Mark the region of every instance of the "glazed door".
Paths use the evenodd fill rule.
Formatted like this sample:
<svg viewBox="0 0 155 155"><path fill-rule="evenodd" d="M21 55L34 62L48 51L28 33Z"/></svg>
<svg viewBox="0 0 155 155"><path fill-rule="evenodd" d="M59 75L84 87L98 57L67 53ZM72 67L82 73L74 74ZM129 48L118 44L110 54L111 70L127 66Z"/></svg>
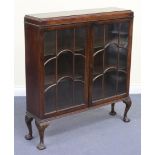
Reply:
<svg viewBox="0 0 155 155"><path fill-rule="evenodd" d="M101 100L114 97L115 96L117 96L121 94L127 93L127 66L128 46L128 42L129 22L122 22L107 23L95 24L92 29L93 33L93 47L92 60L93 64L92 83L92 103L95 103Z"/></svg>
<svg viewBox="0 0 155 155"><path fill-rule="evenodd" d="M70 28L61 29L46 31L44 33L44 113L47 114L55 112L66 111L64 110L73 109L79 107L86 106L87 102L86 95L86 62L87 40L87 27L72 27Z"/></svg>

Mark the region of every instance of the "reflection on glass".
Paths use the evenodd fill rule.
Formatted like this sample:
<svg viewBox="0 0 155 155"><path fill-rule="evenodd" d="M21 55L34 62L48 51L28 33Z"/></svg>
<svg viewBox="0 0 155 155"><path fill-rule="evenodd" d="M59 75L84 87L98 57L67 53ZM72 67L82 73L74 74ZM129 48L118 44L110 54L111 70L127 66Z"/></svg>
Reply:
<svg viewBox="0 0 155 155"><path fill-rule="evenodd" d="M93 71L93 75L95 76L99 74L103 73L103 51L102 51L98 53L94 56L94 60Z"/></svg>
<svg viewBox="0 0 155 155"><path fill-rule="evenodd" d="M58 59L58 77L60 78L64 76L72 76L73 74L73 53L69 51L66 51L64 52L59 55L57 59Z"/></svg>
<svg viewBox="0 0 155 155"><path fill-rule="evenodd" d="M125 22L124 23L120 23L120 35L119 46L122 47L127 48L128 44L128 26L129 24Z"/></svg>
<svg viewBox="0 0 155 155"><path fill-rule="evenodd" d="M104 66L105 69L110 66L116 66L117 64L117 59L118 49L117 45L113 44L111 44L105 49L104 62L105 68Z"/></svg>
<svg viewBox="0 0 155 155"><path fill-rule="evenodd" d="M51 57L56 55L56 31L48 31L44 33L44 56L47 57L51 56Z"/></svg>
<svg viewBox="0 0 155 155"><path fill-rule="evenodd" d="M123 48L119 48L119 67L118 65L119 69L125 69L126 71L127 67L127 49Z"/></svg>
<svg viewBox="0 0 155 155"><path fill-rule="evenodd" d="M128 36L126 35L124 35L120 37L119 46L125 48L127 48L128 44Z"/></svg>
<svg viewBox="0 0 155 155"><path fill-rule="evenodd" d="M126 74L124 74L127 69L128 44L128 33L129 23L127 22L114 22L116 23L104 24L98 24L94 26L93 27L93 80L93 86L92 95L93 93L92 100L96 100L111 97L117 94L118 94L122 93L126 91L126 78L127 80ZM122 72L119 71L121 68ZM117 88L118 86L118 90L116 90Z"/></svg>
<svg viewBox="0 0 155 155"><path fill-rule="evenodd" d="M104 74L104 98L110 97L116 95L116 86L117 82L116 84L117 76L117 71L113 70L112 72L112 70L107 72Z"/></svg>
<svg viewBox="0 0 155 155"><path fill-rule="evenodd" d="M50 87L47 91L46 90L44 94L45 102L45 111L46 113L51 112L56 110L56 105L55 107L56 103L56 88L57 87L54 86Z"/></svg>
<svg viewBox="0 0 155 155"><path fill-rule="evenodd" d="M114 43L117 44L118 44L119 32L119 24L117 23L111 23L113 24L109 24L105 25L105 45Z"/></svg>
<svg viewBox="0 0 155 155"><path fill-rule="evenodd" d="M128 48L127 50L128 44L128 33L129 23L127 22L124 22L120 23L120 32L119 47L123 47L124 48L119 48L119 63L118 65L119 69L123 69L122 71L118 71L118 85L117 94L119 94L126 93L127 89L127 76L125 71L127 70L127 60Z"/></svg>
<svg viewBox="0 0 155 155"><path fill-rule="evenodd" d="M73 50L76 51L74 52L80 54L85 55L85 49L77 49Z"/></svg>
<svg viewBox="0 0 155 155"><path fill-rule="evenodd" d="M105 24L95 25L94 28L94 43L93 41L94 52L95 52L93 56L93 72L94 78L93 82L92 99L93 101L105 98L111 97L114 95L116 95L116 90L117 70L108 70L106 69L113 67L117 68L118 52L118 48L119 28L119 24L117 23L113 23L111 24ZM108 71L105 73L103 72L106 71L106 70Z"/></svg>
<svg viewBox="0 0 155 155"><path fill-rule="evenodd" d="M125 72L119 71L118 74L118 88L117 93L120 94L127 92L126 91L127 81L127 77Z"/></svg>
<svg viewBox="0 0 155 155"><path fill-rule="evenodd" d="M93 52L94 54L99 52L100 51L104 52L102 51L104 51L104 47L100 47L102 46L98 47L94 47Z"/></svg>
<svg viewBox="0 0 155 155"><path fill-rule="evenodd" d="M120 23L120 33L128 34L129 23L127 22L124 22Z"/></svg>
<svg viewBox="0 0 155 155"><path fill-rule="evenodd" d="M44 78L45 88L52 84L54 84L56 81L56 59L53 59L48 61L45 63L44 72L45 70L45 78L44 76L45 80Z"/></svg>
<svg viewBox="0 0 155 155"><path fill-rule="evenodd" d="M93 31L94 29L94 34L93 37L94 35L93 47L96 48L102 46L104 46L104 25L97 24L99 25L95 25Z"/></svg>
<svg viewBox="0 0 155 155"><path fill-rule="evenodd" d="M45 113L62 110L63 109L79 105L84 104L85 88L85 54L87 39L87 29L83 27L75 27L77 28L65 29L53 30L45 32L44 35L44 95L45 109Z"/></svg>
<svg viewBox="0 0 155 155"><path fill-rule="evenodd" d="M100 76L93 81L93 86L92 99L93 101L98 100L103 98L103 76L102 75Z"/></svg>
<svg viewBox="0 0 155 155"><path fill-rule="evenodd" d="M75 77L76 79L80 79L84 81L84 74L85 62L85 58L83 56L79 55L75 55Z"/></svg>
<svg viewBox="0 0 155 155"><path fill-rule="evenodd" d="M76 51L84 49L86 45L86 29L84 28L76 28L75 31L75 49Z"/></svg>
<svg viewBox="0 0 155 155"><path fill-rule="evenodd" d="M74 92L75 96L74 103L76 105L84 104L84 83L83 83L80 81L75 81L74 84Z"/></svg>
<svg viewBox="0 0 155 155"><path fill-rule="evenodd" d="M60 109L68 108L69 107L74 105L73 100L73 80L70 78L66 78L64 79L59 82L57 88L58 86L58 95L57 93L58 97L57 108Z"/></svg>
<svg viewBox="0 0 155 155"><path fill-rule="evenodd" d="M62 50L68 49L72 50L74 46L74 29L66 29L64 30L59 30L58 33L58 53Z"/></svg>

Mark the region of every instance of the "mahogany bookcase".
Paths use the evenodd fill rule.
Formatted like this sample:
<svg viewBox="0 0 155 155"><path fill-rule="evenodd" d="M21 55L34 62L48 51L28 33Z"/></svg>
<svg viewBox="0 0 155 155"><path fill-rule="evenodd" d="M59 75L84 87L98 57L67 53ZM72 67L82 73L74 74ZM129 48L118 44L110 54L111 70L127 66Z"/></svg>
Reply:
<svg viewBox="0 0 155 155"><path fill-rule="evenodd" d="M84 10L49 13L26 15L24 19L25 27L25 51L26 73L26 104L27 106L25 119L29 132L25 137L28 140L32 139L32 128L31 123L34 118L39 132L40 142L37 148L41 150L45 149L44 140L44 131L52 119L70 114L74 112L78 112L86 110L90 108L111 104L111 115L116 115L114 108L116 102L123 101L126 105L123 118L124 123L130 121L127 116L127 113L131 105L131 100L129 96L130 67L131 61L132 32L133 22L133 12L130 10L126 10L115 8L103 8L105 9Z"/></svg>

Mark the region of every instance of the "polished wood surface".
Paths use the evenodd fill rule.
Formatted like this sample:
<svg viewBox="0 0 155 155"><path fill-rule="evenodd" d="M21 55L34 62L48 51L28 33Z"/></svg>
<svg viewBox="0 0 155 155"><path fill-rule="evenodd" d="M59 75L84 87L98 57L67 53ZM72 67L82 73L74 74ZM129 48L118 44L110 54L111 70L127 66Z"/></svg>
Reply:
<svg viewBox="0 0 155 155"><path fill-rule="evenodd" d="M131 57L132 37L133 15L133 11L114 8L110 8L106 9L101 9L77 11L54 13L27 15L25 17L25 46L26 80L26 112L25 121L27 125L29 133L24 137L28 140L33 139L31 122L34 118L38 129L40 137L40 142L37 148L40 149L45 149L44 140L44 132L51 120L60 117L74 113L109 104L111 104L111 115L116 115L115 108L116 102L121 101L125 103L126 107L124 112L123 121L128 122L130 121L127 114L131 106L131 100L129 96L130 75Z"/></svg>
<svg viewBox="0 0 155 155"><path fill-rule="evenodd" d="M69 11L57 13L49 13L26 15L25 18L25 22L32 24L36 26L40 26L44 27L52 25L65 24L77 23L86 22L101 21L117 19L128 18L132 18L133 16L133 12L130 10L125 10L117 8L108 8L110 9L104 8L106 9L95 9L85 10ZM111 10L113 11L110 11ZM40 17L42 18L39 18Z"/></svg>
<svg viewBox="0 0 155 155"><path fill-rule="evenodd" d="M44 13L34 14L28 15L34 17L35 17L40 19L58 17L72 16L74 15L78 16L76 15L84 15L100 13L103 12L101 13L112 12L124 11L124 9L112 7L108 7L110 8L101 8L93 9L77 10L68 11L56 12Z"/></svg>

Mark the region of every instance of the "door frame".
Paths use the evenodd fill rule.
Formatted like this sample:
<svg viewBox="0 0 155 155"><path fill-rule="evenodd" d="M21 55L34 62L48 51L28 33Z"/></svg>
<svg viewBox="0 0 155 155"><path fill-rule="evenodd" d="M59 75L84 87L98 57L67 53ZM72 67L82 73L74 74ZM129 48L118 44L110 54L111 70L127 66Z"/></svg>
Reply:
<svg viewBox="0 0 155 155"><path fill-rule="evenodd" d="M116 19L103 21L96 21L91 24L90 28L89 32L90 30L90 50L91 48L89 55L89 107L97 105L104 104L108 102L112 102L114 100L120 100L120 99L128 96L129 94L130 77L130 73L131 59L131 55L132 39L132 30L133 18L123 18L119 19L120 18ZM128 46L127 53L128 51L127 58L127 73L126 88L126 92L121 94L117 94L113 96L97 100L93 102L92 100L92 96L93 82L92 83L93 78L92 73L93 75L93 37L94 39L93 32L93 25L100 24L107 24L118 23L121 22L129 22L128 33Z"/></svg>
<svg viewBox="0 0 155 155"><path fill-rule="evenodd" d="M44 119L51 117L53 117L58 116L63 114L68 113L79 110L84 109L88 107L88 95L89 75L89 48L90 50L89 43L89 39L90 41L89 34L89 24L87 23L79 23L77 24L73 24L61 25L45 26L40 29L40 35L42 39L42 44L41 46L42 50L40 58L41 62L41 74L40 72L41 80L41 102L44 103L40 105L43 105L39 108L41 108L41 113ZM44 54L44 32L55 30L57 31L60 30L70 29L81 28L79 27L83 28L82 27L86 28L86 40L85 57L85 65L84 82L85 82L84 87L84 103L79 105L77 105L70 107L62 109L57 110L52 112L46 113L45 112L44 90L44 60L43 62ZM56 58L57 60L57 55ZM56 68L57 70L57 67Z"/></svg>

